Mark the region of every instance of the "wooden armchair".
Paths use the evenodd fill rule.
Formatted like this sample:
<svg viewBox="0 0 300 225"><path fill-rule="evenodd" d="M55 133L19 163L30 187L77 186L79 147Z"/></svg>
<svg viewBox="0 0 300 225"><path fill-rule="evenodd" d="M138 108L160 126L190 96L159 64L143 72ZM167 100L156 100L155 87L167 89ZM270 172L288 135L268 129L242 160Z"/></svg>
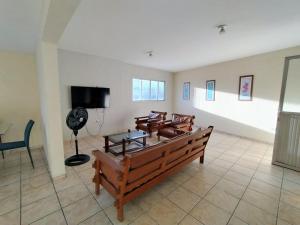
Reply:
<svg viewBox="0 0 300 225"><path fill-rule="evenodd" d="M142 130L148 132L151 137L152 133L152 132L157 131L159 126L163 123L166 119L167 112L151 111L149 115L148 116L136 117L135 116L136 124L136 129L138 130Z"/></svg>
<svg viewBox="0 0 300 225"><path fill-rule="evenodd" d="M168 138L172 138L182 134L186 132L192 131L193 119L194 121L195 117L194 115L190 115L178 114L174 113L173 115L172 113L172 120L167 120L162 123L158 129L157 136L159 141L161 136Z"/></svg>

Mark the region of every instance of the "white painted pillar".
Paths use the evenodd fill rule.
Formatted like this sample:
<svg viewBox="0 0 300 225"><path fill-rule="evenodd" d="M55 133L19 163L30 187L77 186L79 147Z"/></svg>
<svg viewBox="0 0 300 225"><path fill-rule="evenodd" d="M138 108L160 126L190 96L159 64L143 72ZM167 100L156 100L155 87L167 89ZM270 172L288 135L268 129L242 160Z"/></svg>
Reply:
<svg viewBox="0 0 300 225"><path fill-rule="evenodd" d="M61 110L60 97L60 88L58 67L57 54L57 45L52 43L41 41L37 49L37 58L38 74L40 97L40 102L42 126L43 131L44 135L44 147L48 162L49 169L52 177L57 177L65 175L64 156L63 138L62 125Z"/></svg>
<svg viewBox="0 0 300 225"><path fill-rule="evenodd" d="M40 36L36 54L37 60L39 86L42 127L44 141L43 145L46 153L50 172L53 177L59 177L65 175L63 138L62 123L61 102L58 64L57 45L66 27L75 11L79 5L81 0L43 0L43 10L41 14Z"/></svg>

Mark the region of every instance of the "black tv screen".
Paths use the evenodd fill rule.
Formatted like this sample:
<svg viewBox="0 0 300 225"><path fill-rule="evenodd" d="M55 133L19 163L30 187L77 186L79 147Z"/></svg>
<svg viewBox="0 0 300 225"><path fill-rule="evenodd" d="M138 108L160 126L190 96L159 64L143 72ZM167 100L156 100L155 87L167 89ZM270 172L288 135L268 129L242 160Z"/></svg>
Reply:
<svg viewBox="0 0 300 225"><path fill-rule="evenodd" d="M110 90L109 88L91 87L71 86L71 94L72 108L82 107L87 108L105 108L109 107Z"/></svg>

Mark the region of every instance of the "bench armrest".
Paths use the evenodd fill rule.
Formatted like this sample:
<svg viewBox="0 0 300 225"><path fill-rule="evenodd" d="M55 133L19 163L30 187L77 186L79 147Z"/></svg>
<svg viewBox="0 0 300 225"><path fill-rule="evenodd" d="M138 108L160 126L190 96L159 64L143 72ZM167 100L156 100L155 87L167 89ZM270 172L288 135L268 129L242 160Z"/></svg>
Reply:
<svg viewBox="0 0 300 225"><path fill-rule="evenodd" d="M173 126L178 129L189 127L191 125L188 123L183 123L181 124L174 124Z"/></svg>
<svg viewBox="0 0 300 225"><path fill-rule="evenodd" d="M148 119L148 122L151 123L156 123L161 121L161 119Z"/></svg>
<svg viewBox="0 0 300 225"><path fill-rule="evenodd" d="M99 160L101 164L103 164L110 168L116 172L123 173L124 171L124 169L122 165L122 161L116 158L111 157L110 155L99 150L94 150L93 153L94 157L95 155L96 160Z"/></svg>
<svg viewBox="0 0 300 225"><path fill-rule="evenodd" d="M160 121L161 125L170 125L172 122L172 120L162 120Z"/></svg>
<svg viewBox="0 0 300 225"><path fill-rule="evenodd" d="M159 122L158 125L158 129L163 129L161 128L169 127L171 125L172 121L173 120L163 120Z"/></svg>
<svg viewBox="0 0 300 225"><path fill-rule="evenodd" d="M143 116L139 117L135 117L134 119L138 120L143 119L148 119L150 117L146 116Z"/></svg>

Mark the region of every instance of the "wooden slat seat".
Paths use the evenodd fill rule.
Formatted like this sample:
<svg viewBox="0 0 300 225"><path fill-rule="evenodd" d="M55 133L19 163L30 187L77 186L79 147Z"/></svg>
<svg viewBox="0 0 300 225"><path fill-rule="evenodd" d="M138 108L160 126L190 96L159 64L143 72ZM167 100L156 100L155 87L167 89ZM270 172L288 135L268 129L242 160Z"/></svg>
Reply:
<svg viewBox="0 0 300 225"><path fill-rule="evenodd" d="M203 163L205 148L211 133L214 127L210 127L204 130L199 129L193 132L185 134L153 146L148 147L141 151L126 154L122 159L117 159L113 156L98 150L92 151L96 159L93 165L95 169L95 175L93 181L95 182L96 194L99 194L100 189L100 185L103 185L114 198L116 198L116 206L118 210L118 218L121 222L123 219L123 205L165 179L178 171L184 166L196 159L200 157L200 163Z"/></svg>

